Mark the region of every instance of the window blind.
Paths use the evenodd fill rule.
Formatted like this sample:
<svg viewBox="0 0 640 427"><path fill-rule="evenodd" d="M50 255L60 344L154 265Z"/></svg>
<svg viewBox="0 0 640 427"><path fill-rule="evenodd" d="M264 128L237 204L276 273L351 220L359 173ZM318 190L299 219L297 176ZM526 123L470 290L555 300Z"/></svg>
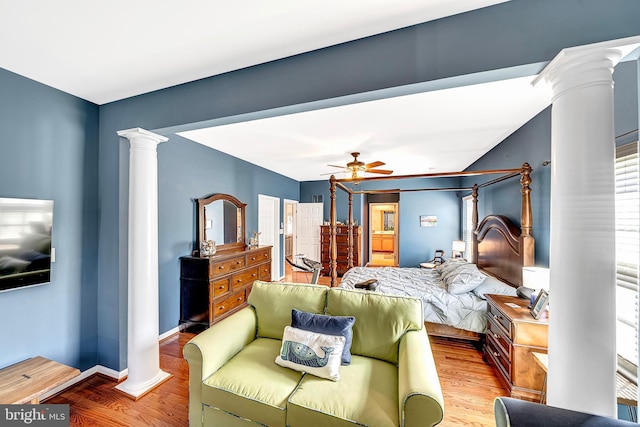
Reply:
<svg viewBox="0 0 640 427"><path fill-rule="evenodd" d="M464 258L470 262L475 262L472 259L472 254L473 228L472 220L473 210L473 200L472 196L467 196L462 199L463 207L463 240L465 244Z"/></svg>
<svg viewBox="0 0 640 427"><path fill-rule="evenodd" d="M640 213L639 180L638 141L621 146L616 149L615 187L616 193L615 199L616 223L616 305L617 327L616 331L617 353L624 361L625 365L630 364L632 370L637 370L638 358L638 270L640 262Z"/></svg>

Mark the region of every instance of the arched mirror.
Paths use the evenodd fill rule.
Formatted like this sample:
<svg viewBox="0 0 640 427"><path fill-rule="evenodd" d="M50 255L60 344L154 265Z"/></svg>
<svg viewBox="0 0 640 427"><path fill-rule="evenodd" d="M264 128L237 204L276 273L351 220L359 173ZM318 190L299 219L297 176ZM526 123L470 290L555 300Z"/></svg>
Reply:
<svg viewBox="0 0 640 427"><path fill-rule="evenodd" d="M215 194L204 198L197 199L198 221L198 237L197 248L201 248L201 243L207 240L211 240L215 241L217 251L223 251L233 249L245 249L245 204L241 202L233 196L225 194Z"/></svg>

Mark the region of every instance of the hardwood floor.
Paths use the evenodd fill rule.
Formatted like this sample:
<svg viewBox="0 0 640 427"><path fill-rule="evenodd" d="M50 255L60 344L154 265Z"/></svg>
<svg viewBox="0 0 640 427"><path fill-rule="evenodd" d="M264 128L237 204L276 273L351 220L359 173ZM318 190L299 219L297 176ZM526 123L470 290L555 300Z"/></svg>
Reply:
<svg viewBox="0 0 640 427"><path fill-rule="evenodd" d="M187 426L188 422L187 404L188 398L188 366L182 355L182 346L196 334L184 331L163 341L160 347L161 368L172 374L172 378L137 401L133 401L114 389L116 381L100 376L94 376L49 399L46 403L70 405L71 426L92 426L109 427L113 426L142 427L148 426L169 427ZM480 426L495 426L492 405L494 397L506 393L499 383L491 368L483 362L480 352L473 344L451 340L431 338L431 342L445 401L445 420L439 425L443 427Z"/></svg>

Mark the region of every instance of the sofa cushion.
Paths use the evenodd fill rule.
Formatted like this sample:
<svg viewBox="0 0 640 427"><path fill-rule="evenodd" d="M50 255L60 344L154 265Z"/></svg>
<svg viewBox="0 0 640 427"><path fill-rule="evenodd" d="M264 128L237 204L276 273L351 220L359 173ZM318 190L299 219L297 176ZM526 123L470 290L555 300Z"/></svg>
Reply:
<svg viewBox="0 0 640 427"><path fill-rule="evenodd" d="M257 336L266 338L281 339L285 326L291 325L291 312L293 308L312 313L323 313L326 302L326 297L328 289L326 286L314 285L280 283L255 281L249 294L248 303L254 307L257 315Z"/></svg>
<svg viewBox="0 0 640 427"><path fill-rule="evenodd" d="M302 373L278 366L273 362L280 350L281 341L272 339L258 338L249 344L220 369L203 381L202 396L202 403L214 407L219 408L234 415L256 421L268 425L285 425L286 419L286 406L288 397L295 389L302 377Z"/></svg>
<svg viewBox="0 0 640 427"><path fill-rule="evenodd" d="M388 427L399 425L398 390L397 368L392 364L379 360L353 355L351 365L341 367L341 380L337 382L328 381L309 375L305 375L296 391L289 398L287 413L287 426L294 427L323 426L328 427L366 426Z"/></svg>
<svg viewBox="0 0 640 427"><path fill-rule="evenodd" d="M319 377L336 381L340 379L341 356L345 341L344 336L322 334L286 326L284 331L281 350L274 362L279 365L302 372L306 372Z"/></svg>
<svg viewBox="0 0 640 427"><path fill-rule="evenodd" d="M293 309L291 325L292 327L318 333L330 335L339 335L345 337L345 342L341 358L341 363L346 365L350 363L351 359L350 349L352 344L353 331L352 329L355 319L353 316L330 316L326 315L309 313L295 309Z"/></svg>
<svg viewBox="0 0 640 427"><path fill-rule="evenodd" d="M397 364L398 360L398 351L400 338L409 330L418 330L423 328L423 313L421 301L416 298L382 294L366 291L337 288L330 288L328 296L326 314L338 316L354 316L356 321L353 327L353 341L351 349L351 353L375 358Z"/></svg>

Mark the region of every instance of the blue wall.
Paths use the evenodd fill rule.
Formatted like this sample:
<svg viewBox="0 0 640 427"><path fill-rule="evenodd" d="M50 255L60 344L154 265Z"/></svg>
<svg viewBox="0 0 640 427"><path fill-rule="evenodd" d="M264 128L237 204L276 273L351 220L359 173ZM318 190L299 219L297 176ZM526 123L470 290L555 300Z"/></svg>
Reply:
<svg viewBox="0 0 640 427"><path fill-rule="evenodd" d="M12 347L12 354L0 360L1 365L25 356L26 352L46 355L82 368L96 362L119 371L126 367L128 143L115 135L118 130L140 127L170 136L170 141L159 146L161 294L161 333L177 324L176 274L177 257L184 254L193 238L193 198L225 188L251 206L261 191L282 198L297 199L300 187L294 181L240 163L177 138L174 132L203 126L384 97L536 73L563 48L640 34L640 2L633 0L590 0L540 1L514 0L495 6L375 36L103 105L99 107L3 71L0 77L2 88L0 190L7 195L55 199L54 243L59 251L51 285L0 294L0 318L2 325L13 324L27 309L39 322L28 320L21 337L10 329L2 329L3 344ZM248 231L257 224L255 214L248 214ZM539 118L526 127L537 129Z"/></svg>
<svg viewBox="0 0 640 427"><path fill-rule="evenodd" d="M521 167L524 162L528 162L532 168L531 198L533 222L532 234L536 240L535 247L535 255L536 265L548 266L549 254L549 232L550 166L542 166L542 162L550 160L551 148L551 107L548 107L477 161L472 164L467 170L485 170ZM478 196L478 210L479 220L490 214L498 214L505 215L517 225L520 225L521 199L521 187L518 176L509 180L480 189ZM466 177L462 180L467 186L488 181L496 176ZM471 194L467 192L461 195Z"/></svg>
<svg viewBox="0 0 640 427"><path fill-rule="evenodd" d="M400 267L416 267L420 263L432 259L435 249L444 249L447 254L450 250L452 241L461 239L460 226L460 201L455 192L401 192L399 197L399 237ZM353 188L355 190L413 189L447 187L457 187L460 181L456 179L409 179L400 181L384 181L364 182ZM324 200L325 220L329 220L330 203L329 181L300 182L300 202L311 202L311 195L323 194ZM363 265L368 259L368 226L364 213L368 211L368 205L363 196L354 194L354 217L363 227ZM336 190L336 201L337 220L342 221L348 218L348 198L345 191ZM420 227L419 219L421 215L436 215L438 219L438 227Z"/></svg>
<svg viewBox="0 0 640 427"><path fill-rule="evenodd" d="M42 356L85 369L95 365L97 348L96 301L97 226L98 222L97 189L97 150L98 106L4 70L0 69L0 190L0 197L50 199L54 201L53 233L52 245L56 250L56 262L52 264L50 284L0 293L0 367L37 355Z"/></svg>

